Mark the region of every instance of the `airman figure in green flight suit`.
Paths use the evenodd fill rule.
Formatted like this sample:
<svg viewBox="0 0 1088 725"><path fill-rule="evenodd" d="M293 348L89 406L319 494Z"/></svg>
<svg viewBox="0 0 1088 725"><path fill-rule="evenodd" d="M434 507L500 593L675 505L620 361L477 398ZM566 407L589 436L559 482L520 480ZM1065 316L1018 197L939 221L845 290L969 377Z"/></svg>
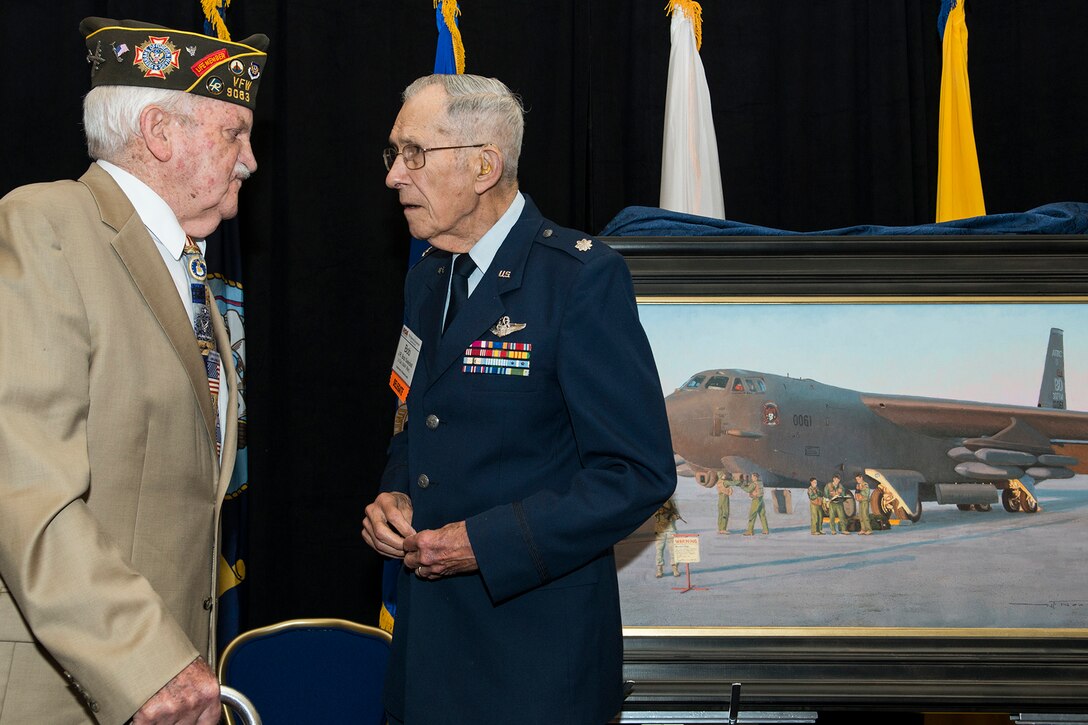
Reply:
<svg viewBox="0 0 1088 725"><path fill-rule="evenodd" d="M872 523L870 517L870 500L872 493L862 474L855 475L856 487L854 495L857 502L857 516L859 520L861 528L860 535L872 535Z"/></svg>
<svg viewBox="0 0 1088 725"><path fill-rule="evenodd" d="M824 496L829 500L829 517L832 536L838 533L849 534L846 528L846 516L843 501L845 500L846 494L839 475L833 475L832 479L825 488Z"/></svg>
<svg viewBox="0 0 1088 725"><path fill-rule="evenodd" d="M730 511L730 497L733 492L731 481L733 474L726 475L725 471L717 471L717 479L716 488L718 495L718 519L717 526L719 534L728 535L728 523Z"/></svg>
<svg viewBox="0 0 1088 725"><path fill-rule="evenodd" d="M759 518L762 534L770 534L764 502L764 489L758 473L753 473L748 484L742 484L741 488L748 493L751 501L747 528L743 535L749 536L753 535L755 522Z"/></svg>
<svg viewBox="0 0 1088 725"><path fill-rule="evenodd" d="M807 491L810 507L810 531L811 535L823 535L822 527L823 513L823 495L818 486L817 478L811 477Z"/></svg>

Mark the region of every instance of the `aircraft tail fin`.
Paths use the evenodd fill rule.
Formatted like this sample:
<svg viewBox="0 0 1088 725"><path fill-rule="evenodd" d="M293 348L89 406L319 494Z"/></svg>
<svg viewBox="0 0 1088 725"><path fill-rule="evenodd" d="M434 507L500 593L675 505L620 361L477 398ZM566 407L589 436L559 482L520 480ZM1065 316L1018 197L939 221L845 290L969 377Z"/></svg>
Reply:
<svg viewBox="0 0 1088 725"><path fill-rule="evenodd" d="M1066 409L1065 373L1063 330L1056 328L1051 328L1039 396L1038 408Z"/></svg>

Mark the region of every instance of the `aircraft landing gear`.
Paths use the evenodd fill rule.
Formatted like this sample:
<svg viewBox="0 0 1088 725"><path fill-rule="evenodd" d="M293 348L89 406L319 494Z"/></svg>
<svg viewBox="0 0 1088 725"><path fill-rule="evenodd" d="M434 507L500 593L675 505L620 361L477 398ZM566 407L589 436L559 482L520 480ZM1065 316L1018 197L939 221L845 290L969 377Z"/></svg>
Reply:
<svg viewBox="0 0 1088 725"><path fill-rule="evenodd" d="M984 504L957 504L957 508L962 511L971 511L988 512L992 510L991 504L986 503Z"/></svg>
<svg viewBox="0 0 1088 725"><path fill-rule="evenodd" d="M872 507L875 513L885 516L890 519L908 520L916 524L921 518L922 512L922 505L920 499L917 504L917 511L911 515L902 504L898 498L880 486L877 490L882 494L878 497L874 495Z"/></svg>
<svg viewBox="0 0 1088 725"><path fill-rule="evenodd" d="M1025 490L1019 487L1002 489L1002 503L1005 510L1011 513L1023 512L1030 513L1036 513L1038 510L1038 502L1031 497Z"/></svg>

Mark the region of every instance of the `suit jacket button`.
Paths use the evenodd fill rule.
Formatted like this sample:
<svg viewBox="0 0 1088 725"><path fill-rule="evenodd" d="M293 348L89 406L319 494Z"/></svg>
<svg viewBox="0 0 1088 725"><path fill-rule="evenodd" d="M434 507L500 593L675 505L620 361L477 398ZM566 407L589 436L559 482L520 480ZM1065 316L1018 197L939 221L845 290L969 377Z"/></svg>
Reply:
<svg viewBox="0 0 1088 725"><path fill-rule="evenodd" d="M420 488L427 488L430 484L429 477L425 474L421 474L418 478L417 483Z"/></svg>
<svg viewBox="0 0 1088 725"><path fill-rule="evenodd" d="M207 597L203 602L203 608L205 611L209 611L213 608L214 602L212 597Z"/></svg>
<svg viewBox="0 0 1088 725"><path fill-rule="evenodd" d="M425 423L426 427L431 430L436 430L440 423L440 420L437 415L431 414L426 417Z"/></svg>

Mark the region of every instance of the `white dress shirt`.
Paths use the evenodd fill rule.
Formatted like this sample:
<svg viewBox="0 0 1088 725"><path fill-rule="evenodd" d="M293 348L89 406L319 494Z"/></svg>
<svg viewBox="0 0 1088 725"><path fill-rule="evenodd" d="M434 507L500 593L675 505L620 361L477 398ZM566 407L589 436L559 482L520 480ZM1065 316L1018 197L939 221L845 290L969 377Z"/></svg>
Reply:
<svg viewBox="0 0 1088 725"><path fill-rule="evenodd" d="M468 278L468 295L470 296L483 277L509 232L520 217L525 205L525 199L519 190L515 196L509 207L499 219L472 247L468 253L477 267ZM447 285L446 303L443 315L443 320L448 309L451 282L453 276L451 272L450 281ZM460 254L455 254L451 261L451 269L457 258Z"/></svg>

